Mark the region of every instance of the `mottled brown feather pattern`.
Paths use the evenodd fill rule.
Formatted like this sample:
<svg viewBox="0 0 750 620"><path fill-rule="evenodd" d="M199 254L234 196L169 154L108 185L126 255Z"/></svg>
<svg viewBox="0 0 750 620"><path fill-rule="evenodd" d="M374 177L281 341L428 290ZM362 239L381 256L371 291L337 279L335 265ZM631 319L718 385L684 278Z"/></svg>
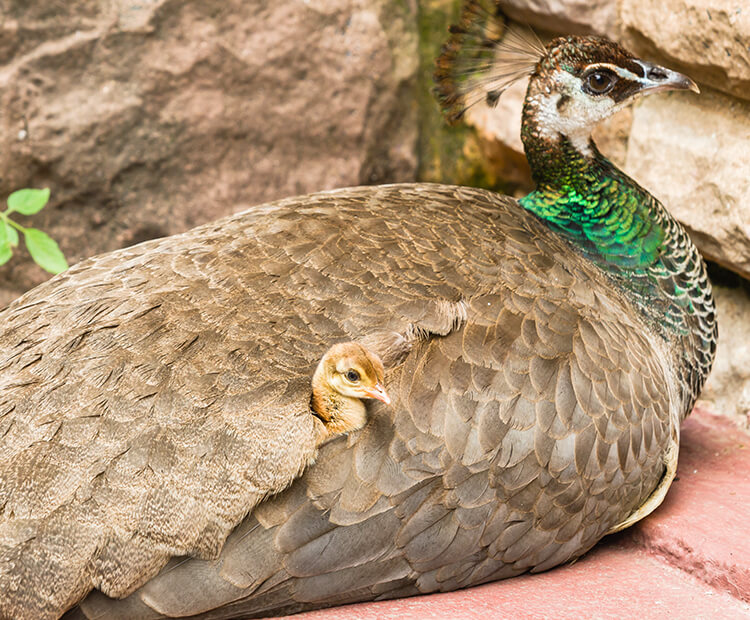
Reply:
<svg viewBox="0 0 750 620"><path fill-rule="evenodd" d="M119 597L139 588L120 602L93 591L70 617L143 618L194 615L204 618L248 617L355 601L451 589L549 567L580 555L643 502L663 474L662 452L670 431L670 362L664 347L601 273L511 199L480 190L432 185L405 185L341 190L280 201L185 233L91 259L23 296L0 315L5 328L0 338L0 585L4 616L53 618L96 587ZM310 440L309 379L318 357L331 343L379 333L413 334L416 326L424 336L398 352L386 378L394 407L371 406L368 424L358 435L323 446L316 464L286 491L263 502L222 542L250 508L304 468L305 442ZM459 320L446 320L446 308L461 308Z"/></svg>

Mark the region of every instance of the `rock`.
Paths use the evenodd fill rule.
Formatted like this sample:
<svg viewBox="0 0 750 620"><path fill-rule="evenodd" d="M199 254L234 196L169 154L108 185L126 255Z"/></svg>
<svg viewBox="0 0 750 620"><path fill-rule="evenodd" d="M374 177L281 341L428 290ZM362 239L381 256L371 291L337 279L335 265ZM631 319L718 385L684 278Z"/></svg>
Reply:
<svg viewBox="0 0 750 620"><path fill-rule="evenodd" d="M670 67L686 71L692 78L726 92L750 100L750 4L741 0L675 0L667 3L662 0L622 0L620 12L627 45L639 53L661 55Z"/></svg>
<svg viewBox="0 0 750 620"><path fill-rule="evenodd" d="M57 239L70 262L152 238L172 234L263 201L337 186L413 180L416 173L416 108L413 103L417 66L416 4L394 0L308 0L294 3L232 0L121 0L117 2L28 0L4 12L0 35L0 198L24 186L51 187L51 205L30 220ZM20 250L0 271L0 306L48 277Z"/></svg>
<svg viewBox="0 0 750 620"><path fill-rule="evenodd" d="M750 285L746 283L731 287L714 284L714 289L719 327L719 338L715 363L700 398L700 405L710 410L732 418L745 427L750 427L750 323L747 319L750 315Z"/></svg>
<svg viewBox="0 0 750 620"><path fill-rule="evenodd" d="M700 250L709 258L745 277L750 277L750 104L713 92L705 92L699 96L689 93L672 93L644 98L634 109L625 170L663 202L674 215L687 226Z"/></svg>
<svg viewBox="0 0 750 620"><path fill-rule="evenodd" d="M536 28L568 34L595 34L604 35L615 38L618 33L617 2L612 0L500 0L501 7L511 18L527 23Z"/></svg>
<svg viewBox="0 0 750 620"><path fill-rule="evenodd" d="M605 156L621 169L625 164L627 156L628 142L633 118L633 106L629 105L602 122L592 131L592 136L596 145Z"/></svg>
<svg viewBox="0 0 750 620"><path fill-rule="evenodd" d="M490 107L484 100L469 108L464 117L467 123L477 128L479 132L484 138L498 141L519 155L524 155L523 146L520 135L523 103L528 85L528 78L524 78L511 85L499 98L495 107Z"/></svg>
<svg viewBox="0 0 750 620"><path fill-rule="evenodd" d="M522 107L529 79L522 79L509 87L501 96L494 107L490 107L485 101L481 101L467 111L464 118L465 122L476 129L481 154L493 179L501 179L505 183L503 190L520 195L524 195L533 188L530 169L527 162L520 136Z"/></svg>
<svg viewBox="0 0 750 620"><path fill-rule="evenodd" d="M747 474L750 463L750 434L741 431L731 421L696 408L681 427L678 472L664 501L659 508L629 531L631 540L655 557L659 557L674 568L715 589L715 595L724 592L743 605L735 611L720 612L715 616L709 612L708 617L747 618L750 600L750 539L740 533L746 529L750 511L750 478ZM670 607L669 616L677 618L704 618L706 613L689 610L674 613L675 607ZM643 617L654 617L646 611Z"/></svg>

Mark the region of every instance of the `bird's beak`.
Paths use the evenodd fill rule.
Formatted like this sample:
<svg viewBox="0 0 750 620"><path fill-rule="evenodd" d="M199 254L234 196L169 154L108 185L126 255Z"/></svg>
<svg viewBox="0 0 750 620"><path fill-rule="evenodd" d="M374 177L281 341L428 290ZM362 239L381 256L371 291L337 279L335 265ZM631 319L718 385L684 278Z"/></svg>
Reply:
<svg viewBox="0 0 750 620"><path fill-rule="evenodd" d="M640 93L645 94L669 90L690 90L696 93L700 93L699 87L692 79L683 74L649 62L639 60L638 62L643 68L645 72L645 77L640 79L641 84Z"/></svg>
<svg viewBox="0 0 750 620"><path fill-rule="evenodd" d="M391 405L391 400L382 384L378 383L374 387L367 390L368 397L379 400L383 402L387 405Z"/></svg>

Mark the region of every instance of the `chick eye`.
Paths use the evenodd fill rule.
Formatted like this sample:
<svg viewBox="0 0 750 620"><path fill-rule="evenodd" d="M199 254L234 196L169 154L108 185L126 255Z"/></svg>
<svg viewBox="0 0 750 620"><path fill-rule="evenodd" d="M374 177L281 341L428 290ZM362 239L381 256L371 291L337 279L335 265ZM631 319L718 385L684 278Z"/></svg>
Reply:
<svg viewBox="0 0 750 620"><path fill-rule="evenodd" d="M346 373L345 376L347 380L353 383L359 381L360 379L360 375L357 371L353 369L349 369Z"/></svg>
<svg viewBox="0 0 750 620"><path fill-rule="evenodd" d="M613 88L616 82L616 78L611 72L599 70L595 70L586 76L584 80L584 88L589 94L600 95L605 94Z"/></svg>

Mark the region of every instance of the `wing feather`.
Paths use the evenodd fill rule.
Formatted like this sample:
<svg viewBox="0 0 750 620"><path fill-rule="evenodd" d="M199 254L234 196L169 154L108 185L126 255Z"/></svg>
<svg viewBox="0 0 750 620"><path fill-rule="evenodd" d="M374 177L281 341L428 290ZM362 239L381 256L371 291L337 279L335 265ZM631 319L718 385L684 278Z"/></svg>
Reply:
<svg viewBox="0 0 750 620"><path fill-rule="evenodd" d="M370 598L454 588L551 566L580 555L648 498L664 470L662 454L670 429L670 381L657 339L605 277L510 199L475 190L428 184L342 190L276 202L184 234L91 259L24 296L0 315L6 328L0 337L0 588L18 593L5 609L30 609L28 617L54 617L97 585L119 596L148 581L120 602L93 592L72 614L113 618L193 614L202 617L249 617ZM333 341L369 337L393 352L387 380L395 408L371 407L368 424L357 436L324 445L315 464L286 491L281 490L305 468L309 454L309 378L316 362ZM60 583L64 596L44 586L44 581ZM179 602L170 592L192 592Z"/></svg>

